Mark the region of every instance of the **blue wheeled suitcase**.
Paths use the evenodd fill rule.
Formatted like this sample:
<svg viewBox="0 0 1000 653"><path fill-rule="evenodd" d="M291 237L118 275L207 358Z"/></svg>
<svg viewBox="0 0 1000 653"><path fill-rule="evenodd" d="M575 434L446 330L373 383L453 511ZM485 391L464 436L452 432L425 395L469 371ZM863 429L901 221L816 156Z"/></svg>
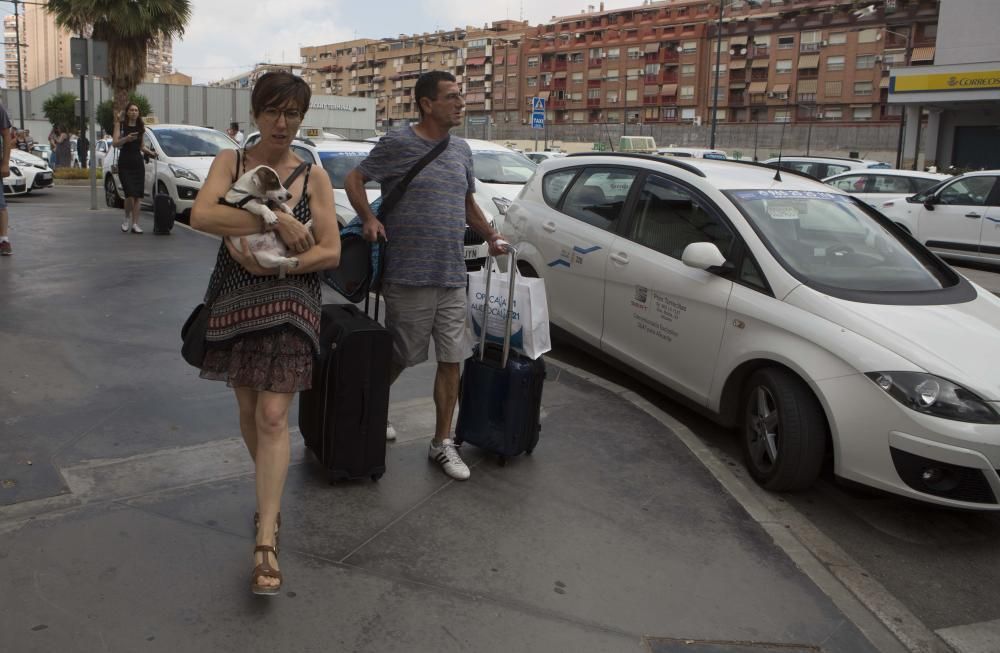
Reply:
<svg viewBox="0 0 1000 653"><path fill-rule="evenodd" d="M504 344L486 344L486 315L480 341L472 356L465 361L460 388L459 413L456 428L456 443L467 442L499 456L501 466L510 457L533 451L539 439L542 387L547 372L543 358L534 360L510 350L511 324L512 315L508 310L506 318ZM516 273L516 250L509 246L511 254L509 264L510 276L508 306L512 308ZM486 295L489 291L492 262L487 258ZM484 309L488 308L488 302L484 302Z"/></svg>

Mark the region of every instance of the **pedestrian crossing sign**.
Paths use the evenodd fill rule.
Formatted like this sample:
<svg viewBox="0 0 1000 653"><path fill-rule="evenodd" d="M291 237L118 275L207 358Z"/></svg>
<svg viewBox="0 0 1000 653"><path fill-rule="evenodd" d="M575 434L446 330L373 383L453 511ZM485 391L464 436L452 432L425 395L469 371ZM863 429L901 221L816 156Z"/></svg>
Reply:
<svg viewBox="0 0 1000 653"><path fill-rule="evenodd" d="M544 111L546 102L545 98L539 97L532 97L532 108L533 112L538 111Z"/></svg>

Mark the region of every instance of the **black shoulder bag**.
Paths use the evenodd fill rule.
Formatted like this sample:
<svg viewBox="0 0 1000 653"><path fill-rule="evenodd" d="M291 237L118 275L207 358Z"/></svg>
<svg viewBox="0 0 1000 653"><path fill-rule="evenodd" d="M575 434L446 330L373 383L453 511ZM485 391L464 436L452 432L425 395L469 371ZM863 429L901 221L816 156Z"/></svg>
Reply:
<svg viewBox="0 0 1000 653"><path fill-rule="evenodd" d="M337 268L323 271L322 277L325 283L342 295L352 303L356 303L367 297L371 290L378 290L382 277L386 255L384 242L370 243L363 238L358 228L349 225L341 229L341 258ZM383 222L403 196L411 182L421 170L434 160L449 146L450 134L422 157L390 192L382 198L376 213L377 220ZM381 248L374 257L372 248ZM373 269L373 263L377 261L377 269Z"/></svg>

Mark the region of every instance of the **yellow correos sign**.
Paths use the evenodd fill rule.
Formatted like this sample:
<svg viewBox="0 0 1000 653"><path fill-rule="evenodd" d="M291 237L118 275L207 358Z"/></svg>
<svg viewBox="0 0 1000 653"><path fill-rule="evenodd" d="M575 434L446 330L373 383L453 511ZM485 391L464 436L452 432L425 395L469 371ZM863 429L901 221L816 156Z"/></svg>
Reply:
<svg viewBox="0 0 1000 653"><path fill-rule="evenodd" d="M942 73L893 77L890 84L890 92L897 93L949 91L988 90L1000 89L1000 70L960 73Z"/></svg>

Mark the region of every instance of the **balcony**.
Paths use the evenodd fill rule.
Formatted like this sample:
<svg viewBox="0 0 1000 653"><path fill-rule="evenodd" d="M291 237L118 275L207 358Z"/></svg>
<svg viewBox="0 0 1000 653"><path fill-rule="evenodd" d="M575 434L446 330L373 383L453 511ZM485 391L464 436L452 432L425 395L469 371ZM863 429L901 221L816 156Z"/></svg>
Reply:
<svg viewBox="0 0 1000 653"><path fill-rule="evenodd" d="M556 59L552 68L550 69L557 71L563 71L567 70L568 64L567 59Z"/></svg>
<svg viewBox="0 0 1000 653"><path fill-rule="evenodd" d="M746 93L731 93L728 97L728 104L733 107L742 106L746 104Z"/></svg>
<svg viewBox="0 0 1000 653"><path fill-rule="evenodd" d="M550 99L549 103L553 109L565 109L567 103L565 99Z"/></svg>
<svg viewBox="0 0 1000 653"><path fill-rule="evenodd" d="M587 107L590 108L596 107L600 107L600 102L601 104L600 98L588 98L586 102Z"/></svg>
<svg viewBox="0 0 1000 653"><path fill-rule="evenodd" d="M660 80L664 83L677 83L679 78L678 74L674 71L665 71L660 75Z"/></svg>

